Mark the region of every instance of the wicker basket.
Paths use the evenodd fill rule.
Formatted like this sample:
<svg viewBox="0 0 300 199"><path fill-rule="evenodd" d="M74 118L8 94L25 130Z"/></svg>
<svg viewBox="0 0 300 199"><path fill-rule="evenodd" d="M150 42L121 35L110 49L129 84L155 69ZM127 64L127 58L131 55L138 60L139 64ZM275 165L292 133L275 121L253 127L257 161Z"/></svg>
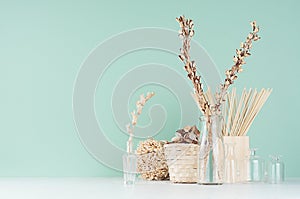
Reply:
<svg viewBox="0 0 300 199"><path fill-rule="evenodd" d="M165 144L164 146L165 150L165 154L169 170L170 180L171 182L178 183L196 183L198 178L198 161L199 145L195 144L176 143L172 143L170 144Z"/></svg>

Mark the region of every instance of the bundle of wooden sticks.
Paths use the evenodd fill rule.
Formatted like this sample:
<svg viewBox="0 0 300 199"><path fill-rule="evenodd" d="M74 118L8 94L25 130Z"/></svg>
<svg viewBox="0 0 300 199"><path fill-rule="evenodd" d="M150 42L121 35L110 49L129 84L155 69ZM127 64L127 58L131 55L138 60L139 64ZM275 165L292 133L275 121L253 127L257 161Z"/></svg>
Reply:
<svg viewBox="0 0 300 199"><path fill-rule="evenodd" d="M224 120L222 130L223 136L245 136L247 133L251 125L271 93L273 89L262 89L259 92L255 89L249 89L248 91L244 89L241 96L237 95L236 88L233 88L231 92L227 93L225 106L223 108L223 114ZM209 102L212 103L214 99L210 90L209 89L205 95Z"/></svg>

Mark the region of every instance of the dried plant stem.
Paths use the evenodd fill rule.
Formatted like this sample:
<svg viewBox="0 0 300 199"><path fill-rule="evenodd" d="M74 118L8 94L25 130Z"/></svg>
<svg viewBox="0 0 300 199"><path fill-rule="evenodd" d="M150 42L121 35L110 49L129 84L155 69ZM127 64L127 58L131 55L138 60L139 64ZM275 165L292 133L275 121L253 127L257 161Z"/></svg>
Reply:
<svg viewBox="0 0 300 199"><path fill-rule="evenodd" d="M222 105L225 101L225 97L229 86L232 85L237 78L237 74L242 71L242 67L246 62L243 60L247 57L251 55L250 50L252 47L252 42L261 39L258 35L259 29L255 21L251 22L252 30L247 37L245 42L241 43L240 49L236 49L236 54L233 58L234 64L230 69L225 72L226 76L225 80L223 84L221 84L220 91L216 93L215 97L214 99L211 94L205 95L204 93L201 81L201 76L197 75L197 70L195 61L191 60L190 55L190 44L191 40L194 35L194 24L191 19L187 19L183 16L178 17L176 19L180 25L179 36L182 40L182 46L179 57L184 64L184 67L188 74L188 78L192 81L194 88L193 98L196 102L198 107L205 116L208 117L211 115L220 115L222 112ZM211 96L210 98L207 97Z"/></svg>
<svg viewBox="0 0 300 199"><path fill-rule="evenodd" d="M251 47L252 49L252 43L253 41L257 41L261 38L258 36L259 28L256 23L256 21L252 21L254 22L251 22L252 30L247 37L245 42L241 44L240 49L236 49L236 54L233 59L234 64L230 69L225 72L226 76L225 80L223 84L221 84L220 90L216 95L216 104L212 106L211 105L212 111L213 113L217 114L221 114L221 106L225 101L225 96L230 85L232 85L237 78L237 74L243 71L242 66L247 63L243 60L247 57L251 55L250 52Z"/></svg>
<svg viewBox="0 0 300 199"><path fill-rule="evenodd" d="M204 94L201 81L201 76L197 76L197 70L195 61L191 60L190 57L190 42L194 34L194 30L193 29L194 25L192 20L188 19L184 19L186 18L184 16L180 16L180 17L176 19L180 25L180 28L179 35L182 40L183 47L180 49L180 53L179 57L184 64L185 65L184 67L188 74L188 78L192 81L194 88L194 92L193 97L197 103L198 106L204 115L210 115L210 109L209 104Z"/></svg>
<svg viewBox="0 0 300 199"><path fill-rule="evenodd" d="M135 125L136 127L138 117L142 112L142 110L145 104L150 98L154 96L154 92L149 92L145 97L144 94L140 95L140 99L136 102L136 107L137 109L132 112L131 113L132 119L131 123L127 124L126 128L129 135L129 138L127 142L127 153L132 153L133 151L133 132Z"/></svg>

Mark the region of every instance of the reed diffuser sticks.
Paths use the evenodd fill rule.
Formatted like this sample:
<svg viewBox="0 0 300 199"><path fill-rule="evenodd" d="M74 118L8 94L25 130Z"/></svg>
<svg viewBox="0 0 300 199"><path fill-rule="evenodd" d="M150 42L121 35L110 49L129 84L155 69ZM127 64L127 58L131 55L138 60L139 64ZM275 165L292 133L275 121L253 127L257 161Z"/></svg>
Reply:
<svg viewBox="0 0 300 199"><path fill-rule="evenodd" d="M245 136L249 130L250 127L256 117L260 111L270 95L273 89L262 89L259 92L255 89L249 89L248 92L245 88L240 96L236 94L236 88L233 88L231 92L226 95L227 102L223 108L224 121L222 130L223 136ZM207 93L208 96L212 94Z"/></svg>

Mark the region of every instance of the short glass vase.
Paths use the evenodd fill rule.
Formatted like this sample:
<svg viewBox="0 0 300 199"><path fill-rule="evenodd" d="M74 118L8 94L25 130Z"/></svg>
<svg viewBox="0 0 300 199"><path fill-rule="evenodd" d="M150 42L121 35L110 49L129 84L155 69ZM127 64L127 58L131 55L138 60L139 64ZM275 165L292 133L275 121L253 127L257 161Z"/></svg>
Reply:
<svg viewBox="0 0 300 199"><path fill-rule="evenodd" d="M135 183L137 172L137 158L136 154L132 153L125 153L123 156L123 171L124 185L134 185Z"/></svg>

